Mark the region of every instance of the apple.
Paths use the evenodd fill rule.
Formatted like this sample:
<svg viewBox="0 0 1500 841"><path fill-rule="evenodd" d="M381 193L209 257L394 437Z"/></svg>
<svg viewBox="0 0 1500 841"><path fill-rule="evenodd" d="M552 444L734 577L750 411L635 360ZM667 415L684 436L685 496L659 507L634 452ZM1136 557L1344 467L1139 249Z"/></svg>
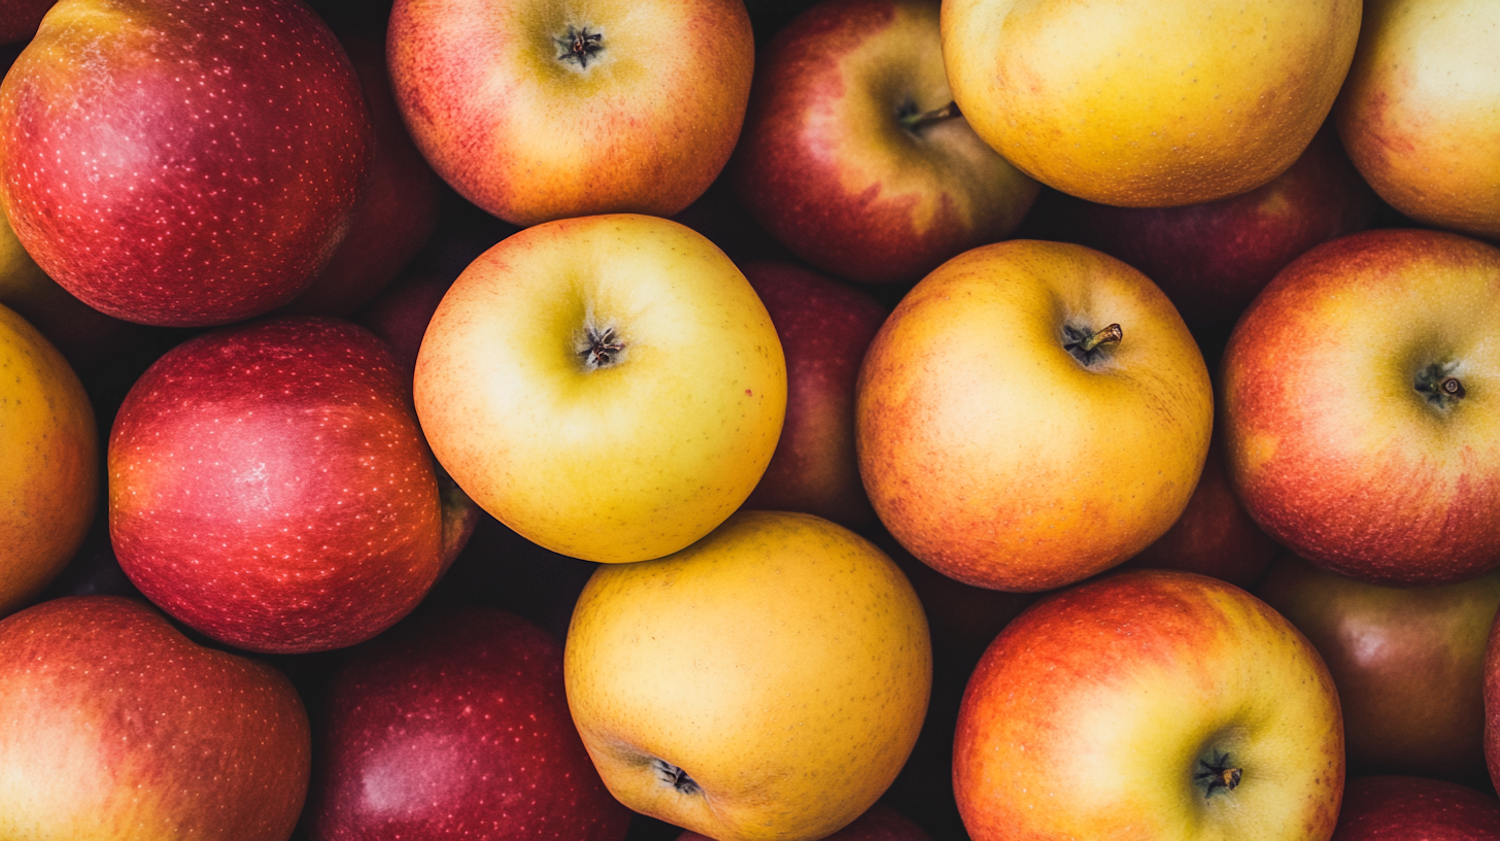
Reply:
<svg viewBox="0 0 1500 841"><path fill-rule="evenodd" d="M985 653L965 690L955 740L953 785L965 826L974 841L1021 838L1246 839L1327 841L1334 828L1344 784L1344 747L1338 695L1317 652L1289 622L1245 591L1215 579L1186 572L1143 570L1112 575L1044 598L1006 627Z"/></svg>
<svg viewBox="0 0 1500 841"><path fill-rule="evenodd" d="M892 808L878 802L866 812L842 829L826 837L823 841L930 841L930 836L917 825ZM713 841L707 837L695 832L687 831L678 835L676 841Z"/></svg>
<svg viewBox="0 0 1500 841"><path fill-rule="evenodd" d="M854 441L854 407L857 376L866 350L889 312L869 295L804 268L786 263L761 262L744 265L744 274L764 304L775 327L786 359L788 399L785 420L774 454L762 478L744 504L748 508L809 512L852 528L871 525L876 518L861 484Z"/></svg>
<svg viewBox="0 0 1500 841"><path fill-rule="evenodd" d="M81 545L98 508L100 458L93 409L78 378L61 354L31 325L10 309L0 304L0 617L28 603L61 571Z"/></svg>
<svg viewBox="0 0 1500 841"><path fill-rule="evenodd" d="M1391 586L1431 585L1474 578L1500 564L1500 523L1494 516L1500 476L1500 405L1489 388L1500 370L1500 346L1490 340L1494 320L1500 317L1500 249L1452 233L1377 229L1320 245L1284 269L1245 312L1229 341L1222 367L1222 408L1231 479L1247 511L1265 531L1299 555L1334 573Z"/></svg>
<svg viewBox="0 0 1500 841"><path fill-rule="evenodd" d="M1275 562L1254 592L1294 624L1320 652L1338 689L1344 720L1348 761L1352 771L1463 779L1484 775L1482 678L1486 645L1500 599L1500 571L1470 581L1433 587L1393 588L1358 581L1323 571L1288 553Z"/></svg>
<svg viewBox="0 0 1500 841"><path fill-rule="evenodd" d="M745 511L680 553L654 561L600 566L578 599L566 643L564 673L569 706L585 745L608 789L629 808L721 841L814 841L843 828L868 809L893 780L912 749L926 712L932 677L928 627L916 594L898 568L872 544L838 525L807 514Z"/></svg>
<svg viewBox="0 0 1500 841"><path fill-rule="evenodd" d="M369 639L411 611L461 547L463 519L443 505L433 462L390 354L375 336L351 324L328 318L283 317L213 331L180 346L159 359L133 386L113 423L108 450L110 536L121 566L140 591L178 620L217 640L253 651L289 653L334 649Z"/></svg>
<svg viewBox="0 0 1500 841"><path fill-rule="evenodd" d="M269 665L195 644L144 603L115 596L82 596L47 601L0 621L0 754L0 837L138 841L142 839L191 838L207 841L286 841L293 831L308 788L311 754L309 722L301 701L287 678Z"/></svg>
<svg viewBox="0 0 1500 841"><path fill-rule="evenodd" d="M1361 0L1266 0L1252 5L1234 0L1131 0L1109 4L1023 2L1019 0L948 0L941 11L943 57L956 103L979 136L1022 171L1063 192L1098 203L1132 207L1168 207L1214 201L1257 188L1285 172L1302 153L1330 111L1353 58L1361 21Z"/></svg>
<svg viewBox="0 0 1500 841"><path fill-rule="evenodd" d="M1368 0L1366 21L1349 75L1334 112L1340 136L1355 166L1381 197L1404 214L1420 222L1494 240L1500 237L1500 183L1493 174L1500 169L1500 153L1492 139L1500 132L1500 115L1492 105L1500 95L1500 63L1493 48L1500 21L1500 7L1489 0Z"/></svg>
<svg viewBox="0 0 1500 841"><path fill-rule="evenodd" d="M1500 836L1500 801L1459 784L1410 776L1371 776L1350 781L1345 793L1343 807L1333 841L1491 841Z"/></svg>
<svg viewBox="0 0 1500 841"><path fill-rule="evenodd" d="M1183 513L1200 475L1209 445L1213 401L1207 368L1187 329L1167 298L1143 275L1119 261L1084 246L1016 240L973 249L941 266L912 289L891 314L867 352L857 387L856 436L861 476L878 516L895 538L925 564L965 583L1001 590L1038 591L1064 586L1119 564L1160 537Z"/></svg>
<svg viewBox="0 0 1500 841"><path fill-rule="evenodd" d="M708 187L726 163L740 133L749 94L754 55L750 23L742 0L596 0L586 3L545 0L397 0L392 11L388 35L388 62L395 96L414 141L438 174L469 201L510 222L524 226L567 217L619 212L671 215L683 210Z"/></svg>
<svg viewBox="0 0 1500 841"><path fill-rule="evenodd" d="M321 760L306 818L313 841L378 838L569 839L576 841L621 841L625 836L632 814L608 794L590 760L570 716L564 692L562 642L524 619L493 608L465 607L440 612L420 611L337 666L328 695L325 728L320 736Z"/></svg>
<svg viewBox="0 0 1500 841"><path fill-rule="evenodd" d="M825 0L801 15L781 30L760 55L742 136L730 165L734 186L753 218L801 258L826 271L861 282L914 282L949 258L969 248L999 240L1015 228L1036 197L1039 187L987 146L949 105L952 99L942 60L938 0Z"/></svg>
<svg viewBox="0 0 1500 841"><path fill-rule="evenodd" d="M440 463L481 508L530 540L561 554L597 562L628 562L663 557L708 534L745 501L766 469L780 434L787 398L785 359L769 315L743 274L708 239L675 222L643 215L613 214L543 223L510 236L473 262L454 282L431 319L416 362L415 385L416 414Z"/></svg>
<svg viewBox="0 0 1500 841"><path fill-rule="evenodd" d="M247 0L230 10L190 0L59 0L0 85L0 199L18 238L45 273L93 308L126 320L156 325L203 326L242 320L287 303L310 283L343 237L369 168L371 128L357 77L333 35L313 12L296 0Z"/></svg>

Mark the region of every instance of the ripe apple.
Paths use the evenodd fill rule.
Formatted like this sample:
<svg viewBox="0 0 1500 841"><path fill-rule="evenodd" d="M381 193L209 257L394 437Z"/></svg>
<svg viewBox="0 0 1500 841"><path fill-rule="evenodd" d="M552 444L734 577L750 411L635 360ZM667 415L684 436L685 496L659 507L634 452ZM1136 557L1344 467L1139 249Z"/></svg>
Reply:
<svg viewBox="0 0 1500 841"><path fill-rule="evenodd" d="M248 650L287 653L333 649L362 641L389 627L416 605L457 551L462 532L448 527L456 517L442 506L434 465L389 352L375 336L351 324L328 318L282 317L210 332L167 353L135 383L114 421L108 453L110 531L119 562L136 587L168 613L206 635Z"/></svg>
<svg viewBox="0 0 1500 841"><path fill-rule="evenodd" d="M1323 571L1287 553L1274 563L1254 592L1294 624L1320 652L1338 689L1344 720L1348 761L1352 772L1411 774L1460 780L1484 774L1482 739L1484 716L1482 681L1486 645L1500 599L1500 571L1465 582L1434 587L1393 588L1362 582Z"/></svg>
<svg viewBox="0 0 1500 841"><path fill-rule="evenodd" d="M743 134L730 167L736 190L753 217L801 258L826 271L863 282L914 282L945 260L969 248L999 240L1015 228L1036 197L1039 187L983 142L950 105L952 98L942 60L938 0L825 0L795 19L780 31L760 55Z"/></svg>
<svg viewBox="0 0 1500 841"><path fill-rule="evenodd" d="M842 829L826 837L823 841L931 841L930 836L917 825L892 808L878 802L866 812ZM713 841L708 837L692 831L685 831L678 836L676 841Z"/></svg>
<svg viewBox="0 0 1500 841"><path fill-rule="evenodd" d="M59 352L36 330L12 310L0 304L0 617L12 612L38 594L66 565L83 541L98 506L100 458L93 409L77 376Z"/></svg>
<svg viewBox="0 0 1500 841"><path fill-rule="evenodd" d="M1257 188L1284 172L1302 153L1329 113L1353 58L1361 21L1361 0L1265 0L1251 5L1237 0L1133 0L1108 4L1023 2L1019 0L947 0L941 14L943 55L956 103L979 136L1026 173L1063 192L1095 202L1130 207L1166 207L1213 201Z"/></svg>
<svg viewBox="0 0 1500 841"><path fill-rule="evenodd" d="M338 667L329 690L320 765L306 817L312 841L381 838L619 841L624 838L632 814L608 793L589 759L570 716L564 691L562 642L524 619L493 608L467 607L438 612L422 610L364 647Z"/></svg>
<svg viewBox="0 0 1500 841"><path fill-rule="evenodd" d="M1489 0L1368 0L1365 11L1366 21L1349 75L1334 111L1338 131L1356 167L1386 202L1417 221L1494 240L1500 237L1500 150L1493 140L1500 131L1500 115L1493 106L1500 94L1500 61L1493 46L1500 27L1500 6Z"/></svg>
<svg viewBox="0 0 1500 841"><path fill-rule="evenodd" d="M1408 776L1374 776L1351 780L1346 791L1340 816L1332 841L1492 841L1500 836L1500 802L1477 791L1455 783Z"/></svg>
<svg viewBox="0 0 1500 841"><path fill-rule="evenodd" d="M872 544L841 527L809 514L746 511L737 514L709 536L671 557L634 564L600 566L579 597L566 643L564 670L569 706L590 755L611 792L630 808L721 841L820 839L845 826L874 804L907 759L924 718L931 684L931 653L927 624L916 594L898 568Z"/></svg>
<svg viewBox="0 0 1500 841"><path fill-rule="evenodd" d="M1046 597L1007 626L982 657L964 694L955 741L954 788L965 825L974 841L1074 838L1328 840L1338 814L1344 779L1344 750L1338 696L1319 655L1293 626L1253 596L1227 583L1188 572L1146 570L1121 573Z"/></svg>
<svg viewBox="0 0 1500 841"><path fill-rule="evenodd" d="M925 564L968 584L1012 591L1040 591L1076 582L1124 561L1164 534L1186 507L1204 464L1212 421L1212 392L1203 358L1170 302L1147 278L1122 262L1082 246L1017 240L976 248L946 263L918 284L897 306L867 352L858 386L856 430L861 475L874 508L892 535Z"/></svg>
<svg viewBox="0 0 1500 841"><path fill-rule="evenodd" d="M153 609L138 601L114 596L83 596L47 601L0 621L0 752L0 837L138 841L142 839L193 838L208 841L284 841L292 834L308 788L311 748L307 713L286 676L262 663L200 646L186 638Z"/></svg>
<svg viewBox="0 0 1500 841"><path fill-rule="evenodd" d="M788 399L784 425L769 466L744 505L752 509L800 511L815 514L852 528L874 524L875 517L860 480L854 441L854 401L859 368L868 346L889 312L868 294L804 268L786 263L755 263L743 266L746 277L768 310L786 358Z"/></svg>
<svg viewBox="0 0 1500 841"><path fill-rule="evenodd" d="M738 268L704 237L672 221L642 215L616 214L553 221L527 229L502 241L471 264L455 281L430 321L416 364L415 391L417 415L439 461L480 506L508 526L552 551L589 561L626 562L663 557L708 534L744 502L764 472L778 441L786 406L786 374L783 353L767 311Z"/></svg>
<svg viewBox="0 0 1500 841"><path fill-rule="evenodd" d="M508 221L525 226L561 218L612 212L636 212L667 216L682 210L704 191L723 168L740 133L749 94L754 55L750 24L742 0L598 0L582 3L547 0L397 0L392 11L388 35L388 61L396 99L417 146L440 176L471 202Z"/></svg>
<svg viewBox="0 0 1500 841"><path fill-rule="evenodd" d="M1222 366L1222 408L1231 476L1240 499L1261 528L1299 555L1335 573L1387 585L1437 584L1473 578L1500 564L1500 522L1494 515L1500 477L1500 405L1491 386L1500 370L1500 344L1491 341L1492 326L1500 316L1500 249L1453 234L1413 230L1376 230L1352 235L1319 246L1284 269L1247 310L1231 337Z"/></svg>
<svg viewBox="0 0 1500 841"><path fill-rule="evenodd" d="M19 240L46 273L88 305L122 319L156 325L199 326L242 320L288 302L312 281L342 237L369 170L371 127L358 79L332 33L310 9L296 0L246 0L230 9L191 0L60 0L0 85L0 199Z"/></svg>

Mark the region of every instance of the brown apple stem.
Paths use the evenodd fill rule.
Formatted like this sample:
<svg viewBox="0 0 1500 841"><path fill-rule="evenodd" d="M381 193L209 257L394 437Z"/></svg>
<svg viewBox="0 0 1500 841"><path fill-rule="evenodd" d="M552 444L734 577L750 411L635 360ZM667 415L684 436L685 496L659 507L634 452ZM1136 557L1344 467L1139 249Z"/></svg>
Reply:
<svg viewBox="0 0 1500 841"><path fill-rule="evenodd" d="M1456 377L1448 376L1441 380L1438 385L1439 390L1444 394L1454 398L1463 398L1467 394L1461 382Z"/></svg>
<svg viewBox="0 0 1500 841"><path fill-rule="evenodd" d="M1243 772L1241 768L1231 766L1229 754L1216 751L1212 761L1199 759L1199 771L1194 775L1196 780L1205 785L1205 798L1211 797L1216 789L1232 791L1239 785Z"/></svg>
<svg viewBox="0 0 1500 841"><path fill-rule="evenodd" d="M944 106L928 112L904 116L900 119L903 127L909 131L916 132L929 125L963 116L956 102L951 102Z"/></svg>
<svg viewBox="0 0 1500 841"><path fill-rule="evenodd" d="M1113 323L1108 326L1088 336L1078 343L1078 347L1085 353L1091 352L1102 344L1117 343L1123 339L1123 332L1121 326L1117 323Z"/></svg>

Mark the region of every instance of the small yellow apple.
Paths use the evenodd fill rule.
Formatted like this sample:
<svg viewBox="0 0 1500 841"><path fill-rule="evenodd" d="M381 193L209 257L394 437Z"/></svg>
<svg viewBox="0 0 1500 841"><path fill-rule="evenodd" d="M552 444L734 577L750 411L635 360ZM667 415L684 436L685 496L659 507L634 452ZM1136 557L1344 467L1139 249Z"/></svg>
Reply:
<svg viewBox="0 0 1500 841"><path fill-rule="evenodd" d="M883 793L906 761L924 719L931 686L931 652L927 622L914 590L897 566L876 547L848 530L809 514L744 511L689 549L656 561L599 567L577 602L567 639L564 672L569 705L585 744L609 791L629 807L721 841L821 839L857 818Z"/></svg>

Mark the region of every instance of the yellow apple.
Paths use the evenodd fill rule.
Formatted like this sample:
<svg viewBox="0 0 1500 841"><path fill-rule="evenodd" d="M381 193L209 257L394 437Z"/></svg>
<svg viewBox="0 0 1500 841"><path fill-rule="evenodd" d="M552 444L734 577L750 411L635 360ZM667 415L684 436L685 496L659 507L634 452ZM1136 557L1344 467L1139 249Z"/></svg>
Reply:
<svg viewBox="0 0 1500 841"><path fill-rule="evenodd" d="M746 511L736 515L704 540L670 557L638 564L599 567L577 601L566 644L564 674L569 705L589 753L611 793L631 808L722 841L821 839L857 818L884 792L907 759L924 719L931 686L931 652L926 618L912 586L893 562L872 544L848 530L809 514Z"/></svg>
<svg viewBox="0 0 1500 841"><path fill-rule="evenodd" d="M93 409L80 382L64 358L39 332L9 308L0 305L0 616L12 612L38 593L61 570L80 545L92 521L97 503L100 467Z"/></svg>
<svg viewBox="0 0 1500 841"><path fill-rule="evenodd" d="M1302 153L1329 112L1353 58L1361 21L1361 0L1124 0L1108 3L1001 0L945 0L941 18L944 57L955 100L976 132L1013 164L1049 186L1094 202L1125 206L1181 206L1220 199L1257 188L1284 172Z"/></svg>
<svg viewBox="0 0 1500 841"><path fill-rule="evenodd" d="M530 228L504 240L472 263L451 287L431 319L418 356L414 383L417 414L437 458L474 502L523 536L555 552L593 562L627 562L658 558L683 548L720 525L748 497L770 462L784 420L787 388L784 356L769 314L740 270L709 240L680 224L650 216L622 214L560 220Z"/></svg>

